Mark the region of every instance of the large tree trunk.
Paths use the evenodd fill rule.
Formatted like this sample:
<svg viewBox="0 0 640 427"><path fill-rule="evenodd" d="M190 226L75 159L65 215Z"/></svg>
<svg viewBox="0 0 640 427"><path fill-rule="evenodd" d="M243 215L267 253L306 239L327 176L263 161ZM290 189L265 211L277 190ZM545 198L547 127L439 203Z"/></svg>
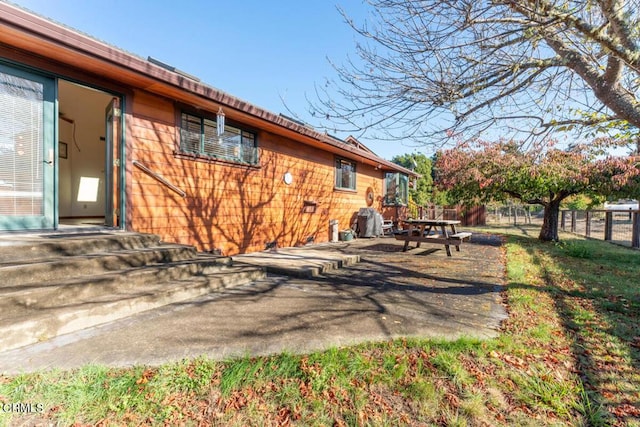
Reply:
<svg viewBox="0 0 640 427"><path fill-rule="evenodd" d="M554 199L545 204L543 224L539 236L539 240L546 241L559 241L558 232L558 227L561 199Z"/></svg>

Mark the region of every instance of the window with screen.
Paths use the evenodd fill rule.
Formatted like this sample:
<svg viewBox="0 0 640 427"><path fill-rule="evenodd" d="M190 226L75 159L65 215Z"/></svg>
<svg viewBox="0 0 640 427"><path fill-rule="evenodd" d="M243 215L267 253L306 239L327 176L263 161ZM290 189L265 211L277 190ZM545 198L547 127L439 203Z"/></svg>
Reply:
<svg viewBox="0 0 640 427"><path fill-rule="evenodd" d="M335 164L335 186L337 189L356 190L356 166L355 162L347 159L337 158Z"/></svg>
<svg viewBox="0 0 640 427"><path fill-rule="evenodd" d="M181 113L181 133L180 150L185 153L233 162L254 165L258 164L258 154L257 139L255 133L235 126L225 124L223 135L218 135L216 119L202 117L187 113Z"/></svg>
<svg viewBox="0 0 640 427"><path fill-rule="evenodd" d="M388 172L385 175L385 192L384 205L407 205L408 201L408 176L402 173Z"/></svg>

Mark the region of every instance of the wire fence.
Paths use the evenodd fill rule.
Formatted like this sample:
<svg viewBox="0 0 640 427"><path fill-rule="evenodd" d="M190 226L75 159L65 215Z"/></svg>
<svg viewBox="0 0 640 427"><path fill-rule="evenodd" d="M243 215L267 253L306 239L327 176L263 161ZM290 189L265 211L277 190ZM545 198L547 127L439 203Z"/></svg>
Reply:
<svg viewBox="0 0 640 427"><path fill-rule="evenodd" d="M512 205L503 206L487 208L486 222L489 224L511 224L515 225L530 224L542 224L543 220L542 211L538 211L532 210L530 206Z"/></svg>
<svg viewBox="0 0 640 427"><path fill-rule="evenodd" d="M629 247L640 248L640 210L619 211L609 210L561 210L559 221L559 230L595 239L607 241ZM542 225L543 221L543 211L533 212L523 206L503 206L488 210L487 223L521 225L529 224Z"/></svg>
<svg viewBox="0 0 640 427"><path fill-rule="evenodd" d="M564 231L585 236L591 238L599 239L630 247L640 248L640 210L619 211L591 210L587 211L567 210L562 210L561 214L559 228Z"/></svg>

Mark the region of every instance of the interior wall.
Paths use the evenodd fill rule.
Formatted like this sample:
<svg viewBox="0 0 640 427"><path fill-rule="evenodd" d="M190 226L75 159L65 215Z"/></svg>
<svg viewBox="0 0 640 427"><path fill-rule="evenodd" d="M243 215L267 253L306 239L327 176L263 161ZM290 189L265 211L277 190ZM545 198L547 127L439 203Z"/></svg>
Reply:
<svg viewBox="0 0 640 427"><path fill-rule="evenodd" d="M66 158L61 157L63 149L59 154L59 182L58 189L59 217L75 217L104 216L105 208L105 109L113 96L75 84L61 80L58 85L59 105L59 142L66 144ZM95 200L78 200L80 185L84 178L85 183L98 179L97 195L90 191L90 196L96 195Z"/></svg>

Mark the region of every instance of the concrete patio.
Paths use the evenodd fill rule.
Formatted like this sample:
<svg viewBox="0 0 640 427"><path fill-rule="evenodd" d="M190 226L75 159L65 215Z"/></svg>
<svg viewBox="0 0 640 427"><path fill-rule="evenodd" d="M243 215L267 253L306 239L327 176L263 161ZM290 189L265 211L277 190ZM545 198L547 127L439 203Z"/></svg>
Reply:
<svg viewBox="0 0 640 427"><path fill-rule="evenodd" d="M70 369L91 363L119 366L138 364L155 365L188 357L205 356L218 359L247 355L264 355L286 351L296 353L315 351L330 347L402 337L413 337L453 339L464 336L486 338L495 337L507 312L502 302L502 286L504 282L504 264L500 238L474 234L472 241L449 258L440 244L402 252L402 243L390 238L365 239L300 248L280 249L271 253L272 264L283 267L280 272L241 286L221 290L55 338L47 341L0 353L0 373L8 374L53 368ZM341 269L329 268L310 275L302 271L309 268L309 259L316 263L324 257L334 266L337 259L347 260ZM241 266L252 257L236 256L233 266ZM269 251L253 257L269 258ZM361 262L352 264L357 256Z"/></svg>

